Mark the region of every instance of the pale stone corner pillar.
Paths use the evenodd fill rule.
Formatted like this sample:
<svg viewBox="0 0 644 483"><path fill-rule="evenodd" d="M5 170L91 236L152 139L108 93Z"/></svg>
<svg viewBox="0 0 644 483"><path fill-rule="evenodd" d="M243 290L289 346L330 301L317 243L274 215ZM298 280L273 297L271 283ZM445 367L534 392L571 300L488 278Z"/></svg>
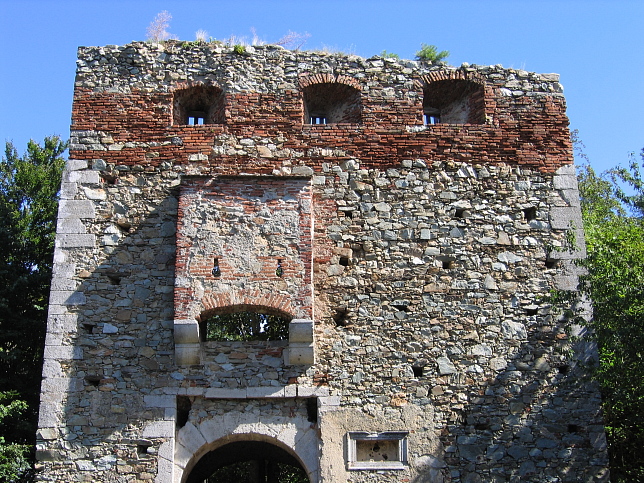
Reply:
<svg viewBox="0 0 644 483"><path fill-rule="evenodd" d="M555 277L556 288L560 290L576 290L579 276L584 270L574 264L574 260L586 258L586 250L576 170L574 165L567 165L559 168L553 176L553 186L559 195L559 200L550 208L550 225L553 230L564 230L570 233L575 245L566 250L553 250L545 255L550 260L565 264L565 270Z"/></svg>

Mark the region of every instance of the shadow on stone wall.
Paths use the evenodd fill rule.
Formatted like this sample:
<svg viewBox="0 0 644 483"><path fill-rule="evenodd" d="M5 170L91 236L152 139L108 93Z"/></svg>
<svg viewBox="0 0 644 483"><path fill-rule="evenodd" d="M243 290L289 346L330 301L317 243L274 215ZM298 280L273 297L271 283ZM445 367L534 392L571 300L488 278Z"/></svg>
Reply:
<svg viewBox="0 0 644 483"><path fill-rule="evenodd" d="M175 235L177 214L177 193L172 181L163 176L147 177L126 171L104 184L82 185L82 190L90 201L70 199L61 209L51 301L48 342L44 372L39 439L47 445L37 454L42 463L55 462L53 473L62 479L71 472L77 481L98 481L97 471L117 472L125 477L143 473L157 474L157 450L166 437L142 438L142 428L146 422L159 421L164 428L161 434L174 436L175 397L172 393L182 382L174 371L173 310Z"/></svg>
<svg viewBox="0 0 644 483"><path fill-rule="evenodd" d="M445 447L445 480L466 483L608 481L606 443L601 412L598 387L589 378L584 366L597 356L593 344L581 341L571 342L571 331L566 320L553 313L544 305L538 315L528 316L527 332L518 325L506 328L506 336L517 349L506 367L498 371L494 378L482 378L482 374L470 373L466 381L472 387L463 408L452 413L452 423L443 432L441 439ZM565 354L569 349L574 356L557 358L557 354ZM582 336L580 328L573 328L574 336ZM415 483L430 481L421 476L415 479ZM557 359L561 361L554 364L547 362ZM463 375L449 376L457 379Z"/></svg>
<svg viewBox="0 0 644 483"><path fill-rule="evenodd" d="M99 481L98 471L123 475L157 474L157 463L171 466L172 454L161 446L175 436L176 397L198 395L208 381L200 368L180 372L174 364L174 313L175 239L177 220L177 174L169 171L146 175L123 172L109 184L87 183L81 187L92 209L79 207L59 224L56 271L52 287L52 310L44 373L40 439L47 441L47 449L38 453L43 462L65 463L55 467L59 479L78 474L80 481ZM440 437L445 453L444 479L469 483L528 481L605 481L607 461L597 388L584 379L584 368L563 358L568 338L565 320L557 320L544 303L525 306L514 304L512 292L488 292L504 299L491 304L508 310L502 317L467 323L466 329L481 332L495 325L498 340L487 346L484 339L462 337L459 369L434 377L455 388L452 396L429 400L447 422ZM416 322L380 330L377 335L391 338L391 350L413 340L414 329L427 329ZM421 303L420 291L396 284L403 278L395 271L382 283L396 288L393 294L378 296L403 313L396 299L405 289ZM337 291L346 296L362 295L363 286L334 284L332 279L319 282L318 291L327 294ZM338 356L328 356L331 374L350 368L339 358L353 348L339 344ZM332 337L334 343L342 340L342 331L360 349L351 328L339 326ZM351 375L385 380L377 361L370 372ZM338 271L348 283L354 262L342 266L338 255ZM450 293L450 303L469 304L464 292ZM393 385L380 387L383 408L393 392ZM593 350L580 343L576 351L583 361ZM357 382L347 383L345 395L351 395ZM347 230L361 219L346 217ZM453 312L462 316L473 304ZM415 482L430 481L428 471ZM494 345L508 353L493 354ZM377 352L363 359L376 362ZM345 390L336 379L334 389ZM468 332L459 328L454 337Z"/></svg>
<svg viewBox="0 0 644 483"><path fill-rule="evenodd" d="M187 427L202 427L197 403L183 413L176 399L186 400L208 396L212 407L218 399L217 392L226 393L221 400L224 405L229 401L250 407L252 400L286 413L278 418L286 420L293 411L284 387L303 373L306 366L283 366L282 349L267 341L262 351L257 342L245 344L254 351L246 351L243 342L231 343L205 365L178 367L175 362L174 317L176 235L178 212L177 174L170 171L150 176L127 172L106 178L107 184L94 183L81 187L89 200L82 200L69 215L63 214L65 228L59 234L58 271L54 279L58 294L54 299L55 309L66 322L57 329L57 340L66 350L50 351L44 381L50 381L45 399L63 401L62 405L45 405L47 416L41 418L41 441L46 440L48 449L40 452L41 462L64 462L74 468L60 466L52 471L61 479L78 474L81 481L98 481L116 471L120 475L160 475L161 480L174 472L174 445L168 441L178 435L177 448L195 450L180 457L184 465L204 447L194 446L199 438L210 437L203 445L221 444L217 439L228 434L244 432L260 434L266 427L264 414L253 410L219 425L207 425L211 430L198 438L181 437ZM299 427L295 434L303 447L311 438L303 438ZM271 428L268 435L279 434L285 438L290 433ZM305 409L301 424L309 428ZM317 467L308 462L311 471L317 476Z"/></svg>

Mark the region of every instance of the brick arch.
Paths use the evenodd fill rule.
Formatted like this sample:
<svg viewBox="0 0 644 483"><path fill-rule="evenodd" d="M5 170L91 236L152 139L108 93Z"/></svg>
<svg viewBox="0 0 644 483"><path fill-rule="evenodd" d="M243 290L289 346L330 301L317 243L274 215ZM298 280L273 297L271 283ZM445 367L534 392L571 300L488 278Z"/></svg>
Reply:
<svg viewBox="0 0 644 483"><path fill-rule="evenodd" d="M424 87L433 82L445 80L463 80L481 84L484 88L487 82L483 76L476 72L468 72L461 70L443 70L439 71L433 71L421 76L414 80L414 86L421 91Z"/></svg>
<svg viewBox="0 0 644 483"><path fill-rule="evenodd" d="M197 87L211 87L216 88L223 91L223 86L216 82L208 81L205 82L200 80L188 80L184 81L178 82L171 86L170 87L170 92L175 92L181 90Z"/></svg>
<svg viewBox="0 0 644 483"><path fill-rule="evenodd" d="M246 310L256 308L262 308L280 315L287 315L293 319L295 311L289 298L281 294L272 293L268 294L255 290L251 291L233 291L206 295L201 301L202 306L201 315L215 313L219 310L231 307L237 307Z"/></svg>
<svg viewBox="0 0 644 483"><path fill-rule="evenodd" d="M359 124L362 119L362 112L361 87L356 79L343 75L321 74L300 77L300 86L304 110L304 116L303 123L308 124L331 124L344 123Z"/></svg>
<svg viewBox="0 0 644 483"><path fill-rule="evenodd" d="M361 86L357 79L349 76L328 74L315 74L313 75L302 75L299 79L300 88L303 89L315 84L334 83L343 84L354 88L361 91Z"/></svg>

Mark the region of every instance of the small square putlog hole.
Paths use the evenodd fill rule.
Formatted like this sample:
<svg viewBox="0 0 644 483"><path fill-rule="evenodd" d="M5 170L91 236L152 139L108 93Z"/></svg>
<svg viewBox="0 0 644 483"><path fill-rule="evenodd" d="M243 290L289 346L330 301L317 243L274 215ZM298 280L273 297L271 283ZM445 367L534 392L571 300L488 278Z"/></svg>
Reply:
<svg viewBox="0 0 644 483"><path fill-rule="evenodd" d="M347 325L348 312L347 308L343 307L339 308L337 308L332 316L334 322L336 326L343 327Z"/></svg>
<svg viewBox="0 0 644 483"><path fill-rule="evenodd" d="M407 304L403 303L395 303L395 301L392 305L392 306L395 310L404 312L408 312L411 310L410 309Z"/></svg>
<svg viewBox="0 0 644 483"><path fill-rule="evenodd" d="M524 218L527 221L531 221L536 219L537 217L537 211L536 207L530 207L523 210Z"/></svg>
<svg viewBox="0 0 644 483"><path fill-rule="evenodd" d="M534 316L538 315L539 306L527 306L526 308L525 306L526 315L529 316Z"/></svg>
<svg viewBox="0 0 644 483"><path fill-rule="evenodd" d="M108 273L106 275L111 285L120 285L121 281L121 276L117 274L113 273Z"/></svg>
<svg viewBox="0 0 644 483"><path fill-rule="evenodd" d="M551 269L556 268L559 264L560 260L551 258L548 257L545 262L545 265L547 269Z"/></svg>
<svg viewBox="0 0 644 483"><path fill-rule="evenodd" d="M453 269L456 267L455 263L455 259L450 257L440 257L439 259L440 265L442 269Z"/></svg>
<svg viewBox="0 0 644 483"><path fill-rule="evenodd" d="M153 446L151 441L147 440L138 440L137 443L137 455L141 456L149 454L149 449Z"/></svg>
<svg viewBox="0 0 644 483"><path fill-rule="evenodd" d="M467 209L463 208L459 208L455 210L455 217L461 219L470 217L469 216L469 212Z"/></svg>
<svg viewBox="0 0 644 483"><path fill-rule="evenodd" d="M97 374L91 374L85 376L84 379L89 385L96 387L98 387L102 378L103 377Z"/></svg>

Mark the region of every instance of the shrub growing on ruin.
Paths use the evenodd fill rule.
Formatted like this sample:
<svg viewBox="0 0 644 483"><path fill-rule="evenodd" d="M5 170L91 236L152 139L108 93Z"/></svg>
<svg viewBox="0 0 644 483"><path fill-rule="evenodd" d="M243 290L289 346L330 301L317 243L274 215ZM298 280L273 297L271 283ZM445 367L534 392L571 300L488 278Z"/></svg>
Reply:
<svg viewBox="0 0 644 483"><path fill-rule="evenodd" d="M439 62L443 60L449 56L449 51L444 50L444 51L437 52L437 47L433 45L421 44L421 49L416 52L416 58L420 61L434 63Z"/></svg>
<svg viewBox="0 0 644 483"><path fill-rule="evenodd" d="M172 18L169 12L164 10L158 14L150 24L147 29L147 35L148 41L153 42L160 42L172 38L172 36L167 30L169 27L169 22Z"/></svg>

